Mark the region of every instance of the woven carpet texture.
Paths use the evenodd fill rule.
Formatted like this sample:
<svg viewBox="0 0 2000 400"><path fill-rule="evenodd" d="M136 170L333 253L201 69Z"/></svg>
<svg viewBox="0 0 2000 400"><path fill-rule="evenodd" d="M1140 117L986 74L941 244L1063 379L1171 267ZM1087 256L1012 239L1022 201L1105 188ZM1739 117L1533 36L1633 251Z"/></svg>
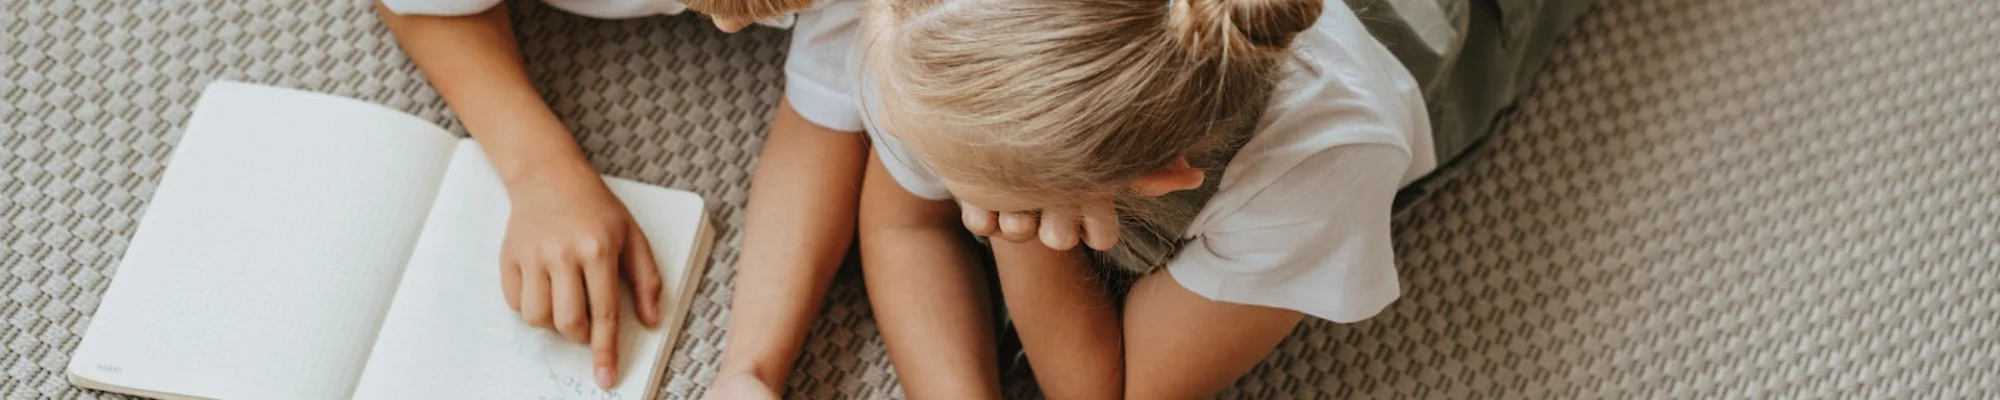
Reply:
<svg viewBox="0 0 2000 400"><path fill-rule="evenodd" d="M2000 398L2000 129L2000 2L1984 0L1606 0L1564 37L1522 102L1485 147L1440 174L1434 192L1394 220L1404 297L1376 318L1354 324L1306 323L1222 398L1882 398ZM460 131L450 114L363 1L0 1L0 284L0 393L9 399L125 398L71 387L60 372L83 334L152 193L201 87L220 78L328 92L385 104ZM762 28L724 36L691 16L593 21L528 2L512 3L532 75L601 172L697 192L709 199L721 234L663 390L665 399L698 398L719 357L747 184L763 131L780 94L786 32ZM856 273L837 281L790 382L789 398L901 398ZM1032 387L1017 383L1009 393L1033 397Z"/></svg>

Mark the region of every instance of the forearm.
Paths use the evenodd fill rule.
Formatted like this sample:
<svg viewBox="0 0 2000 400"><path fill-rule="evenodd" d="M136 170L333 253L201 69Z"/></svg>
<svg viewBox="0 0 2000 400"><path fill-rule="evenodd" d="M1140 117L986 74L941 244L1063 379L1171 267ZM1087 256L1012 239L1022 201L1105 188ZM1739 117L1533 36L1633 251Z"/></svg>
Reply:
<svg viewBox="0 0 2000 400"><path fill-rule="evenodd" d="M906 395L913 399L973 399L998 398L1000 390L990 296L985 266L977 257L976 245L954 217L959 214L951 202L928 200L909 194L874 158L865 179L859 230L864 275L877 324Z"/></svg>
<svg viewBox="0 0 2000 400"><path fill-rule="evenodd" d="M1051 398L1078 399L1108 399L1121 397L1124 366L1121 323L1112 296L1078 251L1053 251L1039 242L1015 243L994 239L993 246L1002 289L1009 314L1017 328L1038 382Z"/></svg>
<svg viewBox="0 0 2000 400"><path fill-rule="evenodd" d="M990 298L983 263L977 259L971 241L962 229L952 230L924 226L861 230L862 262L871 305L884 342L905 394L912 399L976 399L999 398L1000 385Z"/></svg>
<svg viewBox="0 0 2000 400"><path fill-rule="evenodd" d="M752 177L742 247L733 294L727 344L720 367L726 373L750 373L774 388L781 388L824 297L825 292L852 242L862 173L868 153L862 134L829 131L801 119L786 101L782 101Z"/></svg>
<svg viewBox="0 0 2000 400"><path fill-rule="evenodd" d="M454 111L469 132L476 137L509 189L518 188L521 181L549 176L571 178L596 175L577 144L537 92L527 75L504 3L478 14L459 17L445 17L396 14L377 2L378 13L403 49Z"/></svg>

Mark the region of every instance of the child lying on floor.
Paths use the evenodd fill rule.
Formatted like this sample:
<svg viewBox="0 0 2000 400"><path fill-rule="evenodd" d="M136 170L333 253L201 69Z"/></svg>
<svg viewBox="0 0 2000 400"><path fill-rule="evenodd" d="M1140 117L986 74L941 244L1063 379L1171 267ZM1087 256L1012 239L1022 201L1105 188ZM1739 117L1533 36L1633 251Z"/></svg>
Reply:
<svg viewBox="0 0 2000 400"><path fill-rule="evenodd" d="M1214 394L1251 369L1307 314L1343 323L1371 317L1399 296L1389 233L1392 201L1399 188L1435 169L1431 130L1418 84L1342 2L1319 0L871 0L863 18L858 90L874 149L864 183L860 226L864 271L892 358L911 397L990 397L997 387L984 359L992 331L972 316L986 309L975 253L958 236L960 224L993 237L992 251L1004 300L1038 382L1051 398L1194 398ZM1106 289L1104 269L1138 275L1128 290Z"/></svg>

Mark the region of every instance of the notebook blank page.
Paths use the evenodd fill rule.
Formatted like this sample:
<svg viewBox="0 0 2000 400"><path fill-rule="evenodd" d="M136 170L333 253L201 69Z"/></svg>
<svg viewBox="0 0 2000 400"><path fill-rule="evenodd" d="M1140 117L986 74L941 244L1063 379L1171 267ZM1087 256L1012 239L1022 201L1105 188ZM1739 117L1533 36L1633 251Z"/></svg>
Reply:
<svg viewBox="0 0 2000 400"><path fill-rule="evenodd" d="M663 329L646 329L637 322L628 294L622 303L619 384L610 391L599 390L593 382L591 351L586 345L568 340L550 330L526 325L506 304L501 290L499 256L510 209L505 189L476 144L469 140L460 145L384 325L354 396L358 399L644 399L661 366L663 352L681 322L677 317L663 322ZM613 179L608 183L646 233L663 276L662 303L685 298L689 259L694 255L704 209L701 198L693 194ZM662 304L663 315L679 304Z"/></svg>
<svg viewBox="0 0 2000 400"><path fill-rule="evenodd" d="M414 117L356 100L224 81L210 86L203 94L69 369L74 376L107 384L178 395L213 398L344 398L356 378L445 169L454 141L450 134Z"/></svg>

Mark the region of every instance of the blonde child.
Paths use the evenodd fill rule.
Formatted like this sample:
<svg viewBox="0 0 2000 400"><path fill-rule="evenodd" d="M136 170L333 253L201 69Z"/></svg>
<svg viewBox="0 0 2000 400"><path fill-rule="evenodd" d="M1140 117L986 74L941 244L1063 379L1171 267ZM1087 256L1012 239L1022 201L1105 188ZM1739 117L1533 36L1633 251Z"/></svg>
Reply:
<svg viewBox="0 0 2000 400"><path fill-rule="evenodd" d="M975 357L993 346L990 331L978 317L986 302L973 249L956 238L964 227L999 238L991 244L1004 301L1038 382L1051 398L1193 398L1207 396L1229 385L1260 361L1306 315L1345 323L1371 317L1399 296L1388 218L1398 189L1435 169L1431 129L1418 83L1342 2L1318 0L868 0L856 87L874 149L864 182L860 221L863 267L892 360L912 398L989 398L996 392L988 361ZM1106 288L1106 269L1140 276L1123 292Z"/></svg>

